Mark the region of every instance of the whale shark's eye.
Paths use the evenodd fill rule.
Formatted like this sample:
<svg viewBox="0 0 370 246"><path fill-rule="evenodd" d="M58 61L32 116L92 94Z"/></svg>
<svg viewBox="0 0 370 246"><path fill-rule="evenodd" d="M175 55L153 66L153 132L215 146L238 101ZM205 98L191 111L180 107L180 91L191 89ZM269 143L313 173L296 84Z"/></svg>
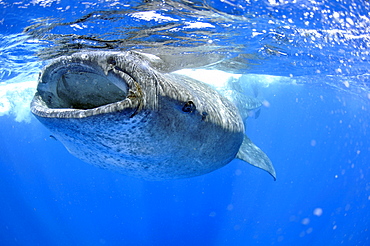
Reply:
<svg viewBox="0 0 370 246"><path fill-rule="evenodd" d="M196 110L196 106L195 105L192 101L189 101L185 103L182 109L183 112L187 113L191 113L195 111Z"/></svg>
<svg viewBox="0 0 370 246"><path fill-rule="evenodd" d="M116 61L112 56L107 59L107 63L112 65L115 66L117 62Z"/></svg>

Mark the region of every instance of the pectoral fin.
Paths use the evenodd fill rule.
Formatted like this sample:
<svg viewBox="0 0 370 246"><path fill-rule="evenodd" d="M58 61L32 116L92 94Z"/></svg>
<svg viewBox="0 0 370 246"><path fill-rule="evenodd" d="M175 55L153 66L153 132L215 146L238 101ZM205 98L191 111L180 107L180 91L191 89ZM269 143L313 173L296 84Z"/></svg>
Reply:
<svg viewBox="0 0 370 246"><path fill-rule="evenodd" d="M246 162L254 166L262 169L266 171L272 175L275 181L276 179L276 173L274 168L270 160L264 152L259 148L246 136L244 136L244 139L242 144L236 157L237 158Z"/></svg>

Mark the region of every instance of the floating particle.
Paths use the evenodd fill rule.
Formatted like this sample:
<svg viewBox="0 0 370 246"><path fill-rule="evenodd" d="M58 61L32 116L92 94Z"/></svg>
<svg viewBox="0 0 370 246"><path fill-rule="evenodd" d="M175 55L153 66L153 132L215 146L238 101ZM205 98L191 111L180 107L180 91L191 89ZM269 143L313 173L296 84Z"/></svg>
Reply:
<svg viewBox="0 0 370 246"><path fill-rule="evenodd" d="M234 207L232 206L234 205L230 204L227 206L227 210L232 211Z"/></svg>
<svg viewBox="0 0 370 246"><path fill-rule="evenodd" d="M242 174L242 170L240 169L236 169L235 171L235 175L238 176Z"/></svg>
<svg viewBox="0 0 370 246"><path fill-rule="evenodd" d="M323 211L322 208L315 208L313 212L314 215L318 216L318 217L322 215Z"/></svg>
<svg viewBox="0 0 370 246"><path fill-rule="evenodd" d="M308 225L310 223L310 219L309 218L305 218L300 222L304 225Z"/></svg>

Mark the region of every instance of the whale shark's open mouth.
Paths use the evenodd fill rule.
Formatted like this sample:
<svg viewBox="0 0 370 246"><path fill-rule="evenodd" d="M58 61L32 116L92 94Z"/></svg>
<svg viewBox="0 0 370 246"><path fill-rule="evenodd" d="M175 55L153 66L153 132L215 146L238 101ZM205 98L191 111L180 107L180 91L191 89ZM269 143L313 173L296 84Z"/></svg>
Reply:
<svg viewBox="0 0 370 246"><path fill-rule="evenodd" d="M36 115L49 118L81 118L104 113L116 112L126 109L131 109L135 112L139 109L140 103L140 99L131 91L132 78L123 72L116 71L108 66L110 64L99 64L95 61L89 61L80 57L60 57L46 67L40 75L36 94L31 104L31 111Z"/></svg>
<svg viewBox="0 0 370 246"><path fill-rule="evenodd" d="M106 77L95 73L74 71L68 71L59 78L57 82L56 92L58 97L54 106L56 108L90 109L126 99L127 91L122 90Z"/></svg>
<svg viewBox="0 0 370 246"><path fill-rule="evenodd" d="M116 75L111 73L106 74L101 70L99 66L92 66L87 64L71 62L71 63L60 62L55 64L43 73L38 87L38 91L41 97L48 107L56 109L60 108L79 109L91 109L112 103L124 100L127 96L128 92L128 87L124 80Z"/></svg>

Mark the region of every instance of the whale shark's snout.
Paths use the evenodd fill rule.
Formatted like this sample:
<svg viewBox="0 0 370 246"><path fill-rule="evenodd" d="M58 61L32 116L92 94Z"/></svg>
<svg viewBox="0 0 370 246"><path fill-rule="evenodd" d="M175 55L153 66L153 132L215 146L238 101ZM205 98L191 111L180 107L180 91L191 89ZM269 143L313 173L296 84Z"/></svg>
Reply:
<svg viewBox="0 0 370 246"><path fill-rule="evenodd" d="M268 157L245 136L243 120L237 107L227 99L207 85L185 76L160 73L154 67L159 65L156 57L140 53L127 51L129 52L83 52L57 58L44 68L40 76L37 91L31 104L31 111L73 155L89 163L105 168L116 170L131 176L152 180L184 178L201 175L215 170L238 158L267 171L275 178L275 171Z"/></svg>

